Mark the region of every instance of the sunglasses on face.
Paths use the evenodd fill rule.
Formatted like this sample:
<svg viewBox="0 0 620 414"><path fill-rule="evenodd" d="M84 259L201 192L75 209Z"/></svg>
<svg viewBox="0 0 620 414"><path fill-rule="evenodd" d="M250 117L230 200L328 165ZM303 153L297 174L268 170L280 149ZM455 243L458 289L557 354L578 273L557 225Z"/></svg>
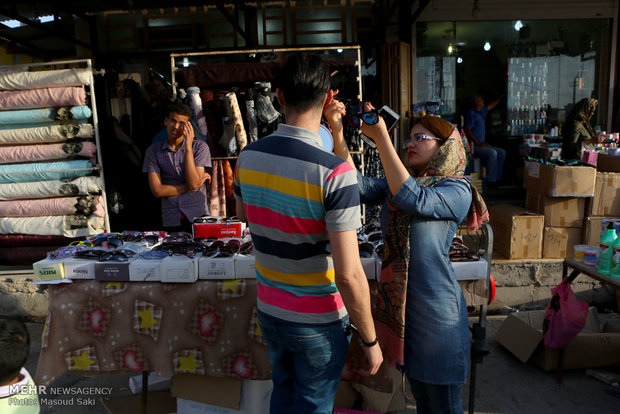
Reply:
<svg viewBox="0 0 620 414"><path fill-rule="evenodd" d="M403 148L406 149L409 144L415 143L419 143L423 141L444 141L444 139L432 136L422 133L417 133L403 143Z"/></svg>

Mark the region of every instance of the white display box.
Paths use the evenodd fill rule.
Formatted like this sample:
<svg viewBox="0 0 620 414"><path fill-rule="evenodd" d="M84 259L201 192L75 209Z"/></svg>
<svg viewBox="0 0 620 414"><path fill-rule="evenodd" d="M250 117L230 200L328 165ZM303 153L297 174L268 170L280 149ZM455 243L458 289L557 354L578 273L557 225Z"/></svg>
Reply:
<svg viewBox="0 0 620 414"><path fill-rule="evenodd" d="M145 259L140 257L129 264L129 281L140 281L145 282L158 281L162 281L161 272L161 260L157 259Z"/></svg>
<svg viewBox="0 0 620 414"><path fill-rule="evenodd" d="M235 274L235 262L234 255L229 257L201 257L199 261L199 279L205 279L209 280L218 279L234 279L238 277Z"/></svg>
<svg viewBox="0 0 620 414"><path fill-rule="evenodd" d="M171 389L171 377L161 377L152 371L148 376L148 391L153 392L167 390ZM130 377L129 382L129 388L133 394L139 394L142 390L142 374Z"/></svg>
<svg viewBox="0 0 620 414"><path fill-rule="evenodd" d="M64 262L65 272L65 277L68 279L95 279L95 266L96 260L72 257L68 259Z"/></svg>
<svg viewBox="0 0 620 414"><path fill-rule="evenodd" d="M487 270L488 266L487 261L481 258L477 261L461 262L452 262L455 274L457 280L473 280L486 279L487 275Z"/></svg>
<svg viewBox="0 0 620 414"><path fill-rule="evenodd" d="M195 414L202 413L233 414L260 414L269 413L270 399L273 385L271 380L243 380L239 409L208 404L201 402L190 400L177 396L177 414Z"/></svg>
<svg viewBox="0 0 620 414"><path fill-rule="evenodd" d="M123 262L117 261L97 261L95 264L95 280L100 281L112 282L125 281L129 281L129 266L136 258L131 256L127 261Z"/></svg>
<svg viewBox="0 0 620 414"><path fill-rule="evenodd" d="M68 258L63 258L51 259L47 258L34 263L33 262L34 282L50 281L61 280L65 279L65 273L64 262Z"/></svg>
<svg viewBox="0 0 620 414"><path fill-rule="evenodd" d="M374 256L368 258L364 257L360 258L362 265L363 269L368 280L377 280L378 276L376 263L377 263L378 258Z"/></svg>
<svg viewBox="0 0 620 414"><path fill-rule="evenodd" d="M246 279L256 279L256 274L255 255L242 255L238 254L234 256L234 266L235 278Z"/></svg>
<svg viewBox="0 0 620 414"><path fill-rule="evenodd" d="M198 277L198 264L200 255L196 255L193 259L184 255L173 255L161 260L160 264L161 274L161 282L178 283L192 283L197 281Z"/></svg>

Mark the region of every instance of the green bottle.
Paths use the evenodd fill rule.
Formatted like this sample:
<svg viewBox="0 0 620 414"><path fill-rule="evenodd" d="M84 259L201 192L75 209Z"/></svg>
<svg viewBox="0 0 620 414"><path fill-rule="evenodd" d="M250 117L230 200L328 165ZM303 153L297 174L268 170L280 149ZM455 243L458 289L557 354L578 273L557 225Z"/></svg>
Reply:
<svg viewBox="0 0 620 414"><path fill-rule="evenodd" d="M615 228L613 222L609 222L606 230L601 237L600 242L600 247L601 251L600 253L597 271L601 274L606 276L610 276L612 272L612 267L613 251L614 251L612 247L617 238Z"/></svg>
<svg viewBox="0 0 620 414"><path fill-rule="evenodd" d="M613 251L612 256L612 271L610 277L617 280L620 280L620 237L617 237L612 246Z"/></svg>

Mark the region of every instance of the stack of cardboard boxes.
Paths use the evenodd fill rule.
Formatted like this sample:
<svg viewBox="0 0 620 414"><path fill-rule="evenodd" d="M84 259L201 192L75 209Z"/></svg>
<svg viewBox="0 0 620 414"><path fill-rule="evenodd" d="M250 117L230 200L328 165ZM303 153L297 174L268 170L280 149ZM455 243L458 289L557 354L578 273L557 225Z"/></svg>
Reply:
<svg viewBox="0 0 620 414"><path fill-rule="evenodd" d="M491 223L495 237L494 250L508 259L562 259L573 254L573 245L581 244L587 200L593 197L595 192L596 170L588 166L560 166L546 165L534 162L526 162L524 178L526 190L526 209L505 204L491 207Z"/></svg>

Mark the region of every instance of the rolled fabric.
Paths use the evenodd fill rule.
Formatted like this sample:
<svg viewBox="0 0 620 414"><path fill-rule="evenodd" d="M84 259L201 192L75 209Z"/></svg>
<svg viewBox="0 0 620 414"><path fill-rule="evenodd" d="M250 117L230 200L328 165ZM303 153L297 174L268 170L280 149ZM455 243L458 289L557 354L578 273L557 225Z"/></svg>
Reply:
<svg viewBox="0 0 620 414"><path fill-rule="evenodd" d="M55 180L72 177L86 176L92 173L93 166L90 161L80 160L74 160L72 161L63 161L44 163L8 164L4 165L0 165L0 183L12 183Z"/></svg>
<svg viewBox="0 0 620 414"><path fill-rule="evenodd" d="M74 68L68 69L49 70L29 72L9 73L0 73L0 89L5 90L19 90L41 88L67 86L74 86L90 84L92 79L92 70L85 68L79 69Z"/></svg>
<svg viewBox="0 0 620 414"><path fill-rule="evenodd" d="M103 232L105 223L103 218L99 217L92 217L86 218L82 216L71 215L73 216L55 216L33 217L0 217L0 233L5 234L57 235L71 237L79 237L95 235Z"/></svg>
<svg viewBox="0 0 620 414"><path fill-rule="evenodd" d="M88 106L76 106L71 108L65 107L32 109L5 111L0 111L0 124L10 124L31 123L35 124L58 120L73 119L87 119L93 114Z"/></svg>
<svg viewBox="0 0 620 414"><path fill-rule="evenodd" d="M93 215L99 217L105 217L105 212L101 200L102 196L81 196L79 197L60 197L45 199L18 200L0 201L0 217L26 217L49 216L59 216L79 214L87 216Z"/></svg>
<svg viewBox="0 0 620 414"><path fill-rule="evenodd" d="M64 141L71 138L92 138L94 134L93 126L90 124L81 124L79 125L69 124L67 125L55 125L42 127L26 128L14 130L0 130L0 144L25 144L40 143Z"/></svg>
<svg viewBox="0 0 620 414"><path fill-rule="evenodd" d="M206 136L208 130L204 113L203 114L202 102L200 96L200 88L196 87L188 87L187 90L190 106L194 115L196 119L197 125L201 134Z"/></svg>
<svg viewBox="0 0 620 414"><path fill-rule="evenodd" d="M72 242L82 240L75 238L69 238L57 235L52 236L48 235L8 234L0 234L0 247L10 247L33 246L48 246L49 250L49 251L54 250L54 247L49 247L50 246L67 246Z"/></svg>
<svg viewBox="0 0 620 414"><path fill-rule="evenodd" d="M257 114L254 105L254 100L249 98L246 102L246 114L248 125L248 133L249 143L255 142L258 138L257 118Z"/></svg>
<svg viewBox="0 0 620 414"><path fill-rule="evenodd" d="M232 116L235 134L239 151L240 152L247 144L247 137L243 122L243 120L237 98L235 93L231 92L226 95L226 97L231 107L232 111Z"/></svg>
<svg viewBox="0 0 620 414"><path fill-rule="evenodd" d="M58 144L27 145L17 146L0 146L0 164L15 163L21 162L50 160L59 159L77 156L89 157L93 162L95 156L96 146L93 142L87 141L85 142L78 142Z"/></svg>
<svg viewBox="0 0 620 414"><path fill-rule="evenodd" d="M29 128L36 127L48 127L58 125L73 125L77 126L82 125L87 123L87 120L73 120L70 122L55 121L51 121L41 122L36 124L28 123L1 124L0 125L0 130L19 129Z"/></svg>
<svg viewBox="0 0 620 414"><path fill-rule="evenodd" d="M0 200L7 200L26 199L71 196L94 194L99 194L102 190L102 181L100 177L94 176L88 176L71 179L67 179L50 181L44 181L21 183L0 184Z"/></svg>
<svg viewBox="0 0 620 414"><path fill-rule="evenodd" d="M83 87L70 87L68 88L48 88L27 90L9 91L0 91L0 109L3 110L41 108L65 106L82 106L86 104L86 92Z"/></svg>

